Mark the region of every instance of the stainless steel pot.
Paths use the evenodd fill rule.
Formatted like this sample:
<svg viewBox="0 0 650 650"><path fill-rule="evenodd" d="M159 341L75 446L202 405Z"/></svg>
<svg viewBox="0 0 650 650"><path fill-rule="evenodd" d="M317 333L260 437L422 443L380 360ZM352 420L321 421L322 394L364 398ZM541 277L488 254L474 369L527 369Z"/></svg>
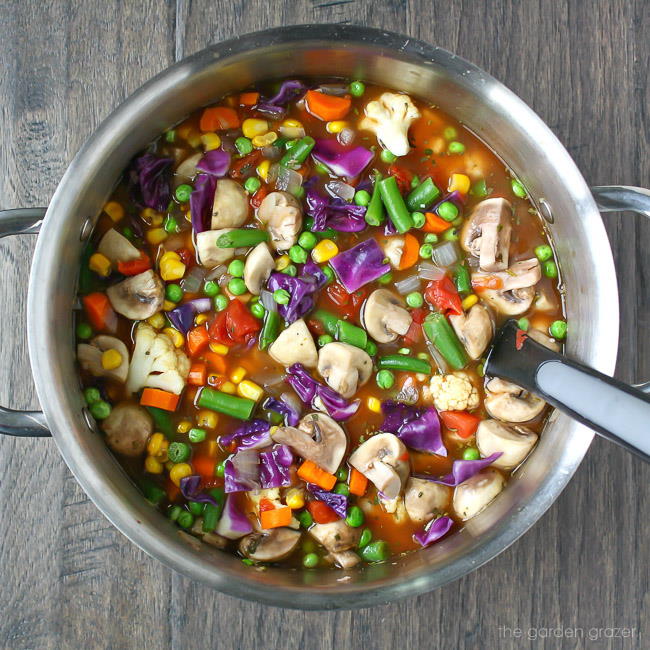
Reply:
<svg viewBox="0 0 650 650"><path fill-rule="evenodd" d="M110 521L143 550L183 574L231 595L274 605L310 609L364 607L431 590L464 575L497 555L527 530L556 499L587 452L593 433L558 413L552 417L537 448L497 500L459 532L432 547L385 564L366 566L347 571L251 570L234 557L195 543L189 543L165 517L148 505L111 454L85 410L75 365L72 314L81 249L103 204L130 158L161 132L193 110L258 80L291 76L332 75L369 80L429 99L462 121L503 158L535 198L554 238L567 292L568 319L579 336L569 337L568 354L610 375L615 367L619 323L616 278L609 243L593 195L566 150L539 117L510 91L479 68L446 51L396 34L351 26L317 25L267 30L215 45L169 68L141 88L108 117L78 153L55 192L42 225L32 267L28 301L28 335L32 369L43 414L0 410L0 432L41 436L51 431L67 464L89 496ZM0 236L37 231L41 213L27 210L0 214ZM609 188L600 194L610 209L650 209L650 199L634 189Z"/></svg>

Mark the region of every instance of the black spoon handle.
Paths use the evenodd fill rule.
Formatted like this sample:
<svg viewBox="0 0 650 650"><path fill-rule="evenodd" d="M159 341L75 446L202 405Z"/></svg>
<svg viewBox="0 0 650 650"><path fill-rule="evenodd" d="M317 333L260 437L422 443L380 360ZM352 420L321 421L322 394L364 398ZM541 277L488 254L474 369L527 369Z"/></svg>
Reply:
<svg viewBox="0 0 650 650"><path fill-rule="evenodd" d="M514 321L509 321L499 332L486 362L486 374L509 380L538 395L554 406L610 440L625 447L645 460L650 462L650 397L621 382L549 350L521 332Z"/></svg>

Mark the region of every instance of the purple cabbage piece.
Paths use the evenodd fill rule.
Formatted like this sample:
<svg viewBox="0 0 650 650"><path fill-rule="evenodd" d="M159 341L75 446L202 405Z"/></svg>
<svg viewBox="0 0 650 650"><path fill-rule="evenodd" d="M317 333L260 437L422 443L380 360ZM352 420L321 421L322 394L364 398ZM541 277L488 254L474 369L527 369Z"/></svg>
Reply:
<svg viewBox="0 0 650 650"><path fill-rule="evenodd" d="M419 408L391 400L387 400L382 405L382 411L385 417L381 430L396 434L407 447L423 452L436 454L447 457L447 451L442 441L440 421L435 407Z"/></svg>
<svg viewBox="0 0 650 650"><path fill-rule="evenodd" d="M490 465L502 455L502 452L497 452L485 458L474 460L455 460L452 465L452 472L442 477L437 479L427 475L417 474L416 477L420 478L451 487L455 487L471 478L483 469Z"/></svg>
<svg viewBox="0 0 650 650"><path fill-rule="evenodd" d="M201 503L208 503L219 507L220 504L212 497L199 489L201 480L201 476L197 475L191 475L181 479L180 484L180 489L182 494L185 499Z"/></svg>
<svg viewBox="0 0 650 650"><path fill-rule="evenodd" d="M195 233L199 233L210 229L210 225L217 180L215 176L208 174L199 174L195 180L194 189L190 196L190 203L191 221L192 227Z"/></svg>
<svg viewBox="0 0 650 650"><path fill-rule="evenodd" d="M336 273L341 283L348 292L352 293L366 284L375 280L390 271L390 264L384 263L385 255L376 240L371 238L364 241L338 254L330 260L330 264Z"/></svg>
<svg viewBox="0 0 650 650"><path fill-rule="evenodd" d="M324 490L315 484L308 483L307 488L318 500L322 501L332 508L340 518L344 518L347 516L348 496Z"/></svg>
<svg viewBox="0 0 650 650"><path fill-rule="evenodd" d="M454 522L449 516L443 516L431 521L422 531L416 532L412 538L422 546L425 547L442 538L451 528Z"/></svg>
<svg viewBox="0 0 650 650"><path fill-rule="evenodd" d="M224 465L224 470L225 492L230 493L243 491L247 491L260 488L259 477L259 454L256 450L247 449L239 451L226 461Z"/></svg>
<svg viewBox="0 0 650 650"><path fill-rule="evenodd" d="M394 225L391 220L392 219L386 219L385 223L384 224L384 234L387 236L397 235L397 231Z"/></svg>
<svg viewBox="0 0 650 650"><path fill-rule="evenodd" d="M143 204L148 207L160 212L165 211L171 199L170 172L173 162L172 158L163 158L147 153L134 160L134 166L137 177L137 183Z"/></svg>
<svg viewBox="0 0 650 650"><path fill-rule="evenodd" d="M255 110L269 116L273 120L278 120L285 116L286 110L284 107L275 105L267 102L260 102L254 106Z"/></svg>
<svg viewBox="0 0 650 650"><path fill-rule="evenodd" d="M194 318L197 313L203 313L211 310L211 303L209 298L198 298L182 304L172 310L165 312L174 328L178 330L185 335L194 326Z"/></svg>
<svg viewBox="0 0 650 650"><path fill-rule="evenodd" d="M236 503L236 498L232 495L227 495L223 511L215 532L222 536L232 540L240 538L252 532L253 530L251 523L245 515L238 510Z"/></svg>
<svg viewBox="0 0 650 650"><path fill-rule="evenodd" d="M331 170L336 176L351 178L358 176L367 166L374 157L373 152L361 146L351 148L343 145L335 139L317 139L312 152L313 157Z"/></svg>
<svg viewBox="0 0 650 650"><path fill-rule="evenodd" d="M264 99L265 102L277 106L285 106L291 102L299 99L306 93L307 88L300 80L288 80L283 81L277 93L273 97Z"/></svg>
<svg viewBox="0 0 650 650"><path fill-rule="evenodd" d="M290 426L296 426L300 419L300 413L295 410L291 405L280 399L268 397L262 405L265 410L269 410L281 414L284 418L285 425Z"/></svg>
<svg viewBox="0 0 650 650"><path fill-rule="evenodd" d="M236 440L239 446L250 449L258 446L262 447L261 441L265 439L269 440L266 444L270 444L270 439L268 433L270 429L270 422L257 418L244 423L238 427L231 433L227 435L221 436L219 441L222 446L226 446Z"/></svg>
<svg viewBox="0 0 650 650"><path fill-rule="evenodd" d="M287 446L283 445L275 445L270 451L260 453L260 484L263 489L287 486L291 484L290 468L293 462L293 454Z"/></svg>
<svg viewBox="0 0 650 650"><path fill-rule="evenodd" d="M321 195L315 189L310 189L307 193L306 199L307 205L307 214L314 219L313 232L323 231L329 228L342 232L359 232L366 228L365 216L366 207L348 203L340 199L329 199Z"/></svg>
<svg viewBox="0 0 650 650"><path fill-rule="evenodd" d="M207 151L196 166L196 169L211 175L218 177L223 177L227 172L230 166L231 158L230 154L221 148L220 148Z"/></svg>
<svg viewBox="0 0 650 650"><path fill-rule="evenodd" d="M267 287L270 292L280 289L286 290L290 295L290 301L285 305L278 305L278 312L288 323L292 323L313 309L315 302L314 294L327 283L327 277L322 270L310 259L303 267L299 277L293 277L282 273L272 272L267 282Z"/></svg>

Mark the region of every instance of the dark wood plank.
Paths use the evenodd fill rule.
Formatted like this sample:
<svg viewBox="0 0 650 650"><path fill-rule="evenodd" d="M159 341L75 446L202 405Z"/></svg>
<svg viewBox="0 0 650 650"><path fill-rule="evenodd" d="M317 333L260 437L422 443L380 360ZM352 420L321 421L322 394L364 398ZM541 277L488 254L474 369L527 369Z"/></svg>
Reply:
<svg viewBox="0 0 650 650"><path fill-rule="evenodd" d="M437 592L372 610L331 613L288 612L228 598L171 572L130 545L94 508L69 474L51 441L0 440L0 511L4 525L0 545L0 608L0 646L14 648L125 648L388 647L518 648L525 644L503 629L540 630L534 647L647 648L640 638L597 641L541 638L548 628L581 628L586 637L591 628L628 627L647 635L648 603L647 500L648 468L604 442L596 441L572 483L535 528L487 566ZM388 2L301 0L210 2L66 3L0 2L0 93L3 98L0 191L3 207L45 204L78 146L105 115L130 92L173 60L221 39L269 26L310 22L351 22L400 31L448 48L486 68L524 98L546 120L565 143L590 182L648 185L650 178L649 6L643 0L434 3L422 0ZM627 381L650 376L650 347L645 335L649 325L650 223L628 214L605 217L619 271L622 322L618 375ZM35 406L24 341L8 333L24 329L24 282L33 243L25 239L0 242L0 297L6 305L0 348L2 377L13 376L13 382L0 384L0 402L20 407Z"/></svg>

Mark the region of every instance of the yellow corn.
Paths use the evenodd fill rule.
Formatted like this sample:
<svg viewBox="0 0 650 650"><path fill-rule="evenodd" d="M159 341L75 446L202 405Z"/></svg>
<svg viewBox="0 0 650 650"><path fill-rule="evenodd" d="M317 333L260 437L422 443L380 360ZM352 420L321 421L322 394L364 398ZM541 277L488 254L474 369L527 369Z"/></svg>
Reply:
<svg viewBox="0 0 650 650"><path fill-rule="evenodd" d="M290 119L285 119L282 123L281 127L292 128L303 128L303 126L301 122L297 120L289 118Z"/></svg>
<svg viewBox="0 0 650 650"><path fill-rule="evenodd" d="M381 413L382 409L381 408L381 401L375 397L369 397L366 403L369 410L376 413Z"/></svg>
<svg viewBox="0 0 650 650"><path fill-rule="evenodd" d="M249 380L242 380L237 386L237 391L238 395L244 398L251 399L257 402L263 396L264 390L257 384Z"/></svg>
<svg viewBox="0 0 650 650"><path fill-rule="evenodd" d="M166 439L162 433L156 432L151 435L147 444L147 452L152 456L157 456L161 450L162 446L162 442Z"/></svg>
<svg viewBox="0 0 650 650"><path fill-rule="evenodd" d="M304 498L304 494L302 490L298 488L292 488L287 491L285 498L285 503L293 510L295 510L303 508L305 503Z"/></svg>
<svg viewBox="0 0 650 650"><path fill-rule="evenodd" d="M478 302L478 298L475 294L471 294L469 295L463 299L462 303L462 307L464 310L468 310Z"/></svg>
<svg viewBox="0 0 650 650"><path fill-rule="evenodd" d="M223 356L228 354L229 350L229 347L223 344L212 342L210 342L209 345L210 350L215 353Z"/></svg>
<svg viewBox="0 0 650 650"><path fill-rule="evenodd" d="M230 379L233 383L238 384L243 380L247 373L246 369L241 366L237 366L230 374Z"/></svg>
<svg viewBox="0 0 650 650"><path fill-rule="evenodd" d="M188 209L186 213L185 211L184 218L185 218L187 222L191 223L191 211L189 210Z"/></svg>
<svg viewBox="0 0 650 650"><path fill-rule="evenodd" d="M259 177L265 182L267 182L269 170L271 162L270 160L265 160L257 166L256 171Z"/></svg>
<svg viewBox="0 0 650 650"><path fill-rule="evenodd" d="M271 435L273 435L279 428L279 426L275 425L269 429L270 436Z"/></svg>
<svg viewBox="0 0 650 650"><path fill-rule="evenodd" d="M212 150L219 148L221 145L221 139L218 134L211 132L201 134L200 138L206 152Z"/></svg>
<svg viewBox="0 0 650 650"><path fill-rule="evenodd" d="M163 242L167 238L168 234L163 228L158 227L147 230L146 236L147 242L153 245L157 245Z"/></svg>
<svg viewBox="0 0 650 650"><path fill-rule="evenodd" d="M166 299L163 303L163 311L170 311L174 309L176 307L176 303L173 302Z"/></svg>
<svg viewBox="0 0 650 650"><path fill-rule="evenodd" d="M187 138L187 141L190 146L194 148L198 148L202 143L199 131L191 131Z"/></svg>
<svg viewBox="0 0 650 650"><path fill-rule="evenodd" d="M186 433L192 428L192 424L191 422L187 420L182 420L177 426L177 432L180 433Z"/></svg>
<svg viewBox="0 0 650 650"><path fill-rule="evenodd" d="M101 361L102 367L106 370L113 370L117 368L122 364L123 358L119 351L115 349L108 349L102 353Z"/></svg>
<svg viewBox="0 0 650 650"><path fill-rule="evenodd" d="M275 268L277 271L281 271L287 268L291 261L289 256L286 254L281 256L276 260L275 264Z"/></svg>
<svg viewBox="0 0 650 650"><path fill-rule="evenodd" d="M164 468L163 464L156 458L153 456L147 456L144 463L145 471L152 474L161 474Z"/></svg>
<svg viewBox="0 0 650 650"><path fill-rule="evenodd" d="M258 135L252 138L252 142L253 146L257 148L261 148L272 144L278 139L277 133L271 131L263 135Z"/></svg>
<svg viewBox="0 0 650 650"><path fill-rule="evenodd" d="M333 134L337 134L341 132L345 128L349 125L346 121L336 120L338 121L331 121L326 124L326 129L329 133Z"/></svg>
<svg viewBox="0 0 650 650"><path fill-rule="evenodd" d="M209 320L209 316L207 314L203 313L196 316L195 321L196 326L201 325Z"/></svg>
<svg viewBox="0 0 650 650"><path fill-rule="evenodd" d="M178 463L173 466L169 472L169 476L171 480L176 486L180 486L180 481L184 478L191 475L193 470L191 466L187 463Z"/></svg>
<svg viewBox="0 0 650 650"><path fill-rule="evenodd" d="M251 139L258 135L262 135L268 132L269 128L268 122L264 120L252 118L248 118L242 124L242 131L244 136Z"/></svg>
<svg viewBox="0 0 650 650"><path fill-rule="evenodd" d="M232 382L228 381L227 381L219 387L219 390L225 393L230 394L235 394L237 391L237 387Z"/></svg>
<svg viewBox="0 0 650 650"><path fill-rule="evenodd" d="M150 325L156 329L159 329L163 327L165 323L165 319L161 312L154 313L154 315L147 319L147 321Z"/></svg>
<svg viewBox="0 0 650 650"><path fill-rule="evenodd" d="M104 205L104 212L115 222L119 222L124 216L124 210L121 204L115 201L110 201Z"/></svg>
<svg viewBox="0 0 650 650"><path fill-rule="evenodd" d="M184 275L186 270L186 265L180 261L172 259L162 260L161 258L160 267L160 275L164 281L169 281L181 279Z"/></svg>
<svg viewBox="0 0 650 650"><path fill-rule="evenodd" d="M168 327L162 330L172 341L175 347L180 348L184 345L185 340L182 334L176 329L171 327Z"/></svg>
<svg viewBox="0 0 650 650"><path fill-rule="evenodd" d="M215 429L218 423L218 416L215 412L205 409L199 411L197 415L197 425L200 427L204 427L210 429Z"/></svg>
<svg viewBox="0 0 650 650"><path fill-rule="evenodd" d="M470 180L467 175L455 173L451 175L448 187L448 192L458 191L464 194L468 194L470 187Z"/></svg>
<svg viewBox="0 0 650 650"><path fill-rule="evenodd" d="M174 251L167 251L161 256L160 260L160 264L161 263L169 261L180 261L181 259L179 255Z"/></svg>
<svg viewBox="0 0 650 650"><path fill-rule="evenodd" d="M89 260L89 268L96 273L102 277L106 277L110 274L111 270L111 262L107 257L100 253L94 253Z"/></svg>
<svg viewBox="0 0 650 650"><path fill-rule="evenodd" d="M219 446L216 440L210 440L208 443L207 448L207 452L208 456L212 457L216 456L219 450Z"/></svg>
<svg viewBox="0 0 650 650"><path fill-rule="evenodd" d="M335 242L329 239L323 239L316 245L312 251L312 258L314 262L319 263L326 262L338 254L339 250Z"/></svg>
<svg viewBox="0 0 650 650"><path fill-rule="evenodd" d="M158 226L162 224L163 219L163 215L155 210L147 207L141 210L140 215L143 220L149 225L154 226Z"/></svg>

